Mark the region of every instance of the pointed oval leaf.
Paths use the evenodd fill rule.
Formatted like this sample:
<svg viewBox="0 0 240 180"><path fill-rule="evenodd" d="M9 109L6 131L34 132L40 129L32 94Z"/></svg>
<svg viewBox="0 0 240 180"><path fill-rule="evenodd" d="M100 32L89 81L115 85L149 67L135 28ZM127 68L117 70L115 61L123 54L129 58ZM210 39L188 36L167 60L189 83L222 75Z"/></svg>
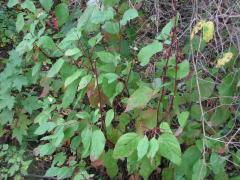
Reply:
<svg viewBox="0 0 240 180"><path fill-rule="evenodd" d="M168 159L174 163L178 165L181 163L181 151L179 143L177 139L174 135L167 133L165 133L161 135L158 140L159 140L159 151L163 157L167 158Z"/></svg>
<svg viewBox="0 0 240 180"><path fill-rule="evenodd" d="M186 124L190 113L187 111L183 112L181 112L178 116L178 121L180 125L181 128L184 128Z"/></svg>
<svg viewBox="0 0 240 180"><path fill-rule="evenodd" d="M92 75L90 74L87 75L81 78L78 88L78 90L80 90L84 88L88 85L92 78Z"/></svg>
<svg viewBox="0 0 240 180"><path fill-rule="evenodd" d="M145 135L139 142L137 146L138 161L142 159L147 153L149 145L149 142L147 136Z"/></svg>
<svg viewBox="0 0 240 180"><path fill-rule="evenodd" d="M143 66L147 65L149 62L151 57L155 54L163 50L163 46L162 43L158 42L159 41L155 41L142 48L138 54L138 58L140 62L140 65Z"/></svg>
<svg viewBox="0 0 240 180"><path fill-rule="evenodd" d="M67 87L69 85L81 76L83 75L84 71L82 70L77 70L77 71L66 79L65 82L64 86Z"/></svg>
<svg viewBox="0 0 240 180"><path fill-rule="evenodd" d="M69 12L68 5L64 3L60 3L62 4L58 4L55 9L55 13L57 18L58 24L60 26L61 26L67 21L69 16Z"/></svg>
<svg viewBox="0 0 240 180"><path fill-rule="evenodd" d="M19 32L23 29L24 25L24 20L23 13L19 13L17 16L16 24L16 28L17 32Z"/></svg>
<svg viewBox="0 0 240 180"><path fill-rule="evenodd" d="M95 130L92 135L91 146L90 156L92 161L97 160L103 152L104 151L105 143L105 137L102 131L100 130Z"/></svg>
<svg viewBox="0 0 240 180"><path fill-rule="evenodd" d="M120 25L123 26L127 24L127 22L131 20L136 18L137 16L138 18L138 13L136 9L129 9L126 11L125 12L123 16L121 22L120 20Z"/></svg>
<svg viewBox="0 0 240 180"><path fill-rule="evenodd" d="M127 133L121 136L118 140L115 146L113 153L113 157L116 159L117 159L130 156L136 149L140 138L138 134L131 132L133 133Z"/></svg>
<svg viewBox="0 0 240 180"><path fill-rule="evenodd" d="M105 123L106 127L108 127L111 123L114 118L114 113L113 109L109 109L111 110L108 110L106 114Z"/></svg>
<svg viewBox="0 0 240 180"><path fill-rule="evenodd" d="M143 87L138 88L130 97L128 100L126 110L124 111L129 111L134 109L137 108L144 108L151 99L152 99L156 92L150 88L146 86L141 86Z"/></svg>
<svg viewBox="0 0 240 180"><path fill-rule="evenodd" d="M64 63L64 60L62 59L58 59L58 61L53 65L49 71L48 70L47 77L53 78L51 77L53 77L59 72Z"/></svg>
<svg viewBox="0 0 240 180"><path fill-rule="evenodd" d="M53 4L53 0L39 0L40 2L40 3L44 9L48 12L50 11Z"/></svg>
<svg viewBox="0 0 240 180"><path fill-rule="evenodd" d="M156 154L159 149L159 142L156 138L152 138L149 143L149 148L148 155L147 153L148 158L153 159L154 158Z"/></svg>
<svg viewBox="0 0 240 180"><path fill-rule="evenodd" d="M20 0L9 0L7 4L8 7L11 8L20 2L18 1Z"/></svg>

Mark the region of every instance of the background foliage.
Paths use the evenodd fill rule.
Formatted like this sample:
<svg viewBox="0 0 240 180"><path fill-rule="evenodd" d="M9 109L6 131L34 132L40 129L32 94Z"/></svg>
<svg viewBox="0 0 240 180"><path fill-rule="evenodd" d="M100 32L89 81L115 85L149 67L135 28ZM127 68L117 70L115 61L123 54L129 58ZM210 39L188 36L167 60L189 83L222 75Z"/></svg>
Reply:
<svg viewBox="0 0 240 180"><path fill-rule="evenodd" d="M238 22L232 22L232 18L238 17L239 3L232 8L231 0L220 4L214 1L207 3L192 3L189 10L187 2L167 1L143 1L135 0L129 1L119 0L88 1L18 0L1 1L0 18L1 47L0 100L0 178L7 179L41 178L74 179L163 179L239 179L240 156L239 143L239 89L240 83L238 34L239 30ZM230 32L229 27L236 28L236 35ZM161 6L166 12L161 11ZM154 9L154 14L150 9Z"/></svg>

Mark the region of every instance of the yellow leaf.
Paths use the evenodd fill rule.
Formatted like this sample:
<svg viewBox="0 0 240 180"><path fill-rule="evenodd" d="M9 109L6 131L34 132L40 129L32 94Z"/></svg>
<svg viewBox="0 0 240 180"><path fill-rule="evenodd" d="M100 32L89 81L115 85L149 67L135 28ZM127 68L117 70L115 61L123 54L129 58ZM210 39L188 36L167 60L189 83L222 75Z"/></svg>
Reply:
<svg viewBox="0 0 240 180"><path fill-rule="evenodd" d="M192 41L194 37L199 31L203 30L203 40L206 42L208 42L213 39L214 31L214 23L211 21L200 20L194 27L191 33L190 38Z"/></svg>
<svg viewBox="0 0 240 180"><path fill-rule="evenodd" d="M193 40L193 39L196 33L197 34L201 29L202 31L203 25L207 22L205 20L200 20L194 27L191 33L190 39Z"/></svg>
<svg viewBox="0 0 240 180"><path fill-rule="evenodd" d="M209 22L204 23L203 28L203 38L206 43L207 43L211 40L213 39L214 33L214 23L211 21L207 21Z"/></svg>
<svg viewBox="0 0 240 180"><path fill-rule="evenodd" d="M228 52L224 54L222 58L218 59L217 62L216 66L217 68L221 68L222 67L232 59L233 55L233 53L232 52Z"/></svg>

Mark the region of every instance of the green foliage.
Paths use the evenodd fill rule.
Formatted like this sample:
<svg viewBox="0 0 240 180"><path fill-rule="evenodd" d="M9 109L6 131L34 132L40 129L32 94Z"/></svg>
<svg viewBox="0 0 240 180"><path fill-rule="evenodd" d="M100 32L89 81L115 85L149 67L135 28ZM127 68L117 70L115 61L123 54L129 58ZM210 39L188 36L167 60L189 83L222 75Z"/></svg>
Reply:
<svg viewBox="0 0 240 180"><path fill-rule="evenodd" d="M30 160L26 160L26 151L25 153L24 149L16 149L16 147L14 146L10 146L7 144L1 144L0 147L0 161L1 159L0 166L0 172L1 176L0 177L5 180L10 178L19 179L23 178L24 176L28 174L27 171L32 161Z"/></svg>
<svg viewBox="0 0 240 180"><path fill-rule="evenodd" d="M232 101L232 97L238 97L240 77L239 64L223 66L221 70L213 65L203 71L198 67L202 64L196 64L197 73L193 67L194 60L186 59L193 53L204 50L212 39L214 34L214 25L209 22L203 27L195 29L193 36L181 47L177 46L176 35L178 16L170 19L155 38L141 44L137 43L137 32L133 32L142 25L143 12L126 1L103 0L102 4L88 3L83 11L77 9L71 9L67 1L42 0L38 1L27 0L23 1L9 0L7 6L18 11L15 15L14 33L18 32L21 41L14 45L0 75L0 137L12 138L12 143L25 148L35 146L34 153L39 158L49 157L51 163L44 174L48 177L80 179L98 178L103 174L103 179L108 177L115 179L139 175L145 179L162 169L160 173L161 179L217 179L228 176L226 169L226 159L239 165L239 151L234 152L230 148L231 155L227 156L227 149L221 139L227 130L231 129L233 116L236 120L240 116L235 107L228 108ZM1 167L0 171L6 174L5 179L18 175L27 175L27 170L31 161L23 161L24 151L9 150L10 145L1 145ZM203 28L203 37L199 36L197 32ZM17 160L11 155L17 153ZM235 104L239 104L239 99L235 99ZM229 178L238 174L229 174ZM237 165L232 166L237 169Z"/></svg>

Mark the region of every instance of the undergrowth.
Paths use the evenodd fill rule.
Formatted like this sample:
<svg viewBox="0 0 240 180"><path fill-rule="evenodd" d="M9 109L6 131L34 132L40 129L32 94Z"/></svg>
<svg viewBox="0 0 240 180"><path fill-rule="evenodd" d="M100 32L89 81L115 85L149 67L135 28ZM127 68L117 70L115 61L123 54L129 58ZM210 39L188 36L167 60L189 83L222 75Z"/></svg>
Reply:
<svg viewBox="0 0 240 180"><path fill-rule="evenodd" d="M12 20L16 21L14 37L18 35L19 41L5 40L4 43L13 43L7 57L1 59L0 88L0 164L1 179L43 178L71 179L167 179L228 179L235 180L240 178L239 169L240 165L239 134L239 93L240 79L238 47L233 43L226 43L221 51L214 51L214 43L219 42L219 28L215 21L207 16L200 19L196 19L196 9L192 9L191 24L189 20L187 29L183 29L184 12L180 10L177 0L170 2L171 12L163 22L159 16L151 16L150 22L146 21L147 17L145 1L104 0L100 2L96 1L62 1L42 0L36 1L28 0L22 1L10 0L4 3L5 12L17 12L16 20L13 16L8 25L10 29ZM158 28L148 33L152 23ZM155 2L155 9L159 8Z"/></svg>

